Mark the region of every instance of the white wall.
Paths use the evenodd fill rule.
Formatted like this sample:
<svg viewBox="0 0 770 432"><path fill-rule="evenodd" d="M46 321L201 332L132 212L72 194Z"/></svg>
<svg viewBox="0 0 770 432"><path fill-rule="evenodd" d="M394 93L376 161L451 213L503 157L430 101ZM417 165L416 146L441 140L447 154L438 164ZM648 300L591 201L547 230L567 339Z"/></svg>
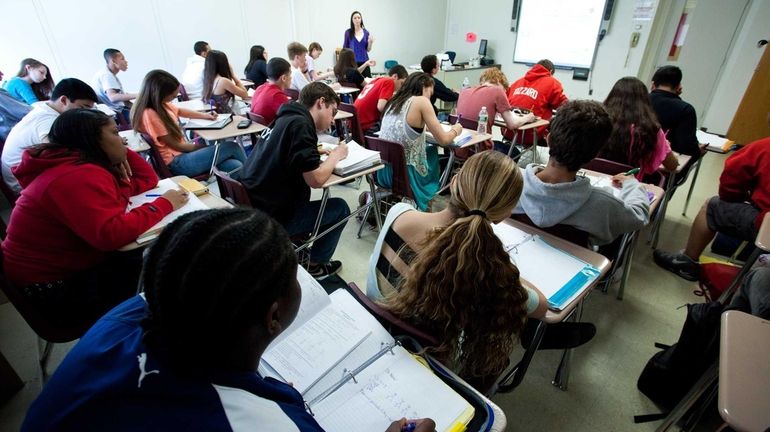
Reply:
<svg viewBox="0 0 770 432"><path fill-rule="evenodd" d="M96 70L103 65L102 51L109 47L120 49L129 61L129 69L119 76L127 91L137 91L146 72L159 67L180 76L187 57L193 55L192 46L196 40L206 40L213 48L226 52L236 72L241 74L248 59L249 48L256 43L265 46L271 56L286 57L285 45L294 40L307 44L317 40L325 49L318 66L325 68L333 65L334 49L342 45L344 30L348 27L350 14L353 10L361 10L367 28L376 39L370 56L379 62L375 70L382 70L385 60L394 59L407 65L419 61L423 55L440 51L445 33L446 3L442 0L396 0L384 2L329 0L323 2L308 0L138 0L117 3L100 0L0 0L4 19L0 31L0 67L9 79L17 72L19 63L24 57L32 57L48 65L55 80L67 77L77 77L89 83Z"/></svg>

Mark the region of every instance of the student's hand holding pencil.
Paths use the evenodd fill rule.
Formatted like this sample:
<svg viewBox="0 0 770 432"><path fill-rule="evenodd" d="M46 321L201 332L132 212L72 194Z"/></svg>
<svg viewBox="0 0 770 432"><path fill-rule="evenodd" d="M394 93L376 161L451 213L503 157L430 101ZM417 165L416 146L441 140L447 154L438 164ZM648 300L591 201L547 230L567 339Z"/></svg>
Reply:
<svg viewBox="0 0 770 432"><path fill-rule="evenodd" d="M408 420L402 417L402 419L392 422L385 432L435 432L435 422L431 419L427 418L419 419L412 419Z"/></svg>
<svg viewBox="0 0 770 432"><path fill-rule="evenodd" d="M162 197L166 199L171 203L173 210L176 210L184 206L189 200L188 192L187 192L180 188L181 189L172 189L165 192Z"/></svg>

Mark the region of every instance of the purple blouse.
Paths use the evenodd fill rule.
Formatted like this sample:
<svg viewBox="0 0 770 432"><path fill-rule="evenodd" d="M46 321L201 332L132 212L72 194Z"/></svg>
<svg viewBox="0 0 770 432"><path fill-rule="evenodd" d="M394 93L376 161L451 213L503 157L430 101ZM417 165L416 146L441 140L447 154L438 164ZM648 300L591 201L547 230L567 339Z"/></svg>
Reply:
<svg viewBox="0 0 770 432"><path fill-rule="evenodd" d="M364 34L362 39L360 42L355 38L355 34L349 29L346 30L344 36L343 48L348 48L354 51L356 62L362 63L370 59L369 58L367 49L368 45L369 33L365 28L363 30Z"/></svg>

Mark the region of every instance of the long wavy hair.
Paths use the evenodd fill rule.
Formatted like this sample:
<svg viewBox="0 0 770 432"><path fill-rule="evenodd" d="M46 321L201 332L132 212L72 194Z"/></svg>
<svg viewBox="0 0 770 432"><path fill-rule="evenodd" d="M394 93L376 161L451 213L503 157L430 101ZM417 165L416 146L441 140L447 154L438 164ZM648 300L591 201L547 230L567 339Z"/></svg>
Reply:
<svg viewBox="0 0 770 432"><path fill-rule="evenodd" d="M433 87L435 83L431 75L423 72L414 72L408 76L397 93L387 102L383 112L387 113L392 111L395 115L399 113L408 99L413 96L422 96L424 87Z"/></svg>
<svg viewBox="0 0 770 432"><path fill-rule="evenodd" d="M214 94L214 84L217 76L227 79L235 79L232 75L228 58L224 52L216 50L212 50L208 52L204 66L202 100L207 103Z"/></svg>
<svg viewBox="0 0 770 432"><path fill-rule="evenodd" d="M348 70L352 69L356 69L358 66L356 62L354 51L348 48L343 48L340 52L336 63L334 68L334 72L338 80L343 82L347 81L346 76Z"/></svg>
<svg viewBox="0 0 770 432"><path fill-rule="evenodd" d="M20 64L20 69L16 76L22 78L26 77L28 74L27 66L34 68L44 67L46 70L46 77L40 83L34 82L30 85L39 102L40 101L50 100L53 89L55 85L49 68L43 63L32 58L24 58Z"/></svg>
<svg viewBox="0 0 770 432"><path fill-rule="evenodd" d="M451 184L450 211L457 217L449 226L436 228L428 235L398 289L384 298L383 303L387 309L431 334L441 335L442 341L439 346L429 348L429 352L447 360L462 377L471 378L501 373L507 365L509 355L526 321L527 293L520 281L519 272L493 231L490 222L499 222L509 217L522 192L523 178L521 171L512 160L499 152L484 151L469 158ZM472 210L479 210L487 215L468 214Z"/></svg>
<svg viewBox="0 0 770 432"><path fill-rule="evenodd" d="M605 108L609 114L613 124L613 129L607 144L599 153L600 157L635 166L639 166L653 157L658 133L660 126L650 101L648 91L644 83L635 77L624 77L616 82L604 102ZM633 125L633 135L631 129Z"/></svg>
<svg viewBox="0 0 770 432"><path fill-rule="evenodd" d="M140 91L135 102L132 107L131 112L132 123L134 131L143 133L147 132L143 124L143 112L147 109L153 109L157 114L169 134L174 140L179 141L184 139L183 133L177 119L172 118L166 109L164 100L170 95L178 93L179 82L174 76L164 70L156 69L147 73L142 83Z"/></svg>

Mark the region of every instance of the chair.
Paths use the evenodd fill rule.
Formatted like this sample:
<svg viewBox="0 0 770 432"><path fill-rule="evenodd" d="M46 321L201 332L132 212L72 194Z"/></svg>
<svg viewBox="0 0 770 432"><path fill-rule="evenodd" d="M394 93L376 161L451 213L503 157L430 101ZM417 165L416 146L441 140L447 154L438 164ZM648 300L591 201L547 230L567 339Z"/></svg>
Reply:
<svg viewBox="0 0 770 432"><path fill-rule="evenodd" d="M582 247L589 247L589 234L586 232L569 225L559 224L549 227L539 227L525 214L512 214L510 218L525 224L539 229L543 231Z"/></svg>
<svg viewBox="0 0 770 432"><path fill-rule="evenodd" d="M268 124L263 116L260 115L249 111L247 113L247 117L254 122L267 126Z"/></svg>
<svg viewBox="0 0 770 432"><path fill-rule="evenodd" d="M180 83L178 90L179 91L179 95L178 97L179 101L188 101L189 97L183 84Z"/></svg>
<svg viewBox="0 0 770 432"><path fill-rule="evenodd" d="M690 200L694 189L694 186L697 180L702 161L705 156L707 152L703 152L701 156L694 162L688 168L684 174L679 178L677 180L676 187L680 186L686 182L691 172L694 172L692 180L686 198L682 213L682 216L686 216L686 211L689 205ZM701 145L701 150L705 150L706 144Z"/></svg>
<svg viewBox="0 0 770 432"><path fill-rule="evenodd" d="M478 121L463 117L459 117L461 126L466 129L474 130L474 131L478 129ZM449 124L453 124L457 123L458 116L454 115L449 115Z"/></svg>
<svg viewBox="0 0 770 432"><path fill-rule="evenodd" d="M359 92L354 92L352 93L346 93L340 95L343 102L353 104L357 98ZM359 85L352 83L343 81L339 81L340 86L350 88L360 89Z"/></svg>
<svg viewBox="0 0 770 432"><path fill-rule="evenodd" d="M12 208L15 204L15 203L19 196L19 194L12 190L5 182L1 177L0 179L0 190L6 199L9 203ZM5 141L0 138L0 153L2 153L4 147Z"/></svg>
<svg viewBox="0 0 770 432"><path fill-rule="evenodd" d="M452 51L446 51L445 54L447 54L449 57L451 63L454 64L454 63L456 56L456 52Z"/></svg>
<svg viewBox="0 0 770 432"><path fill-rule="evenodd" d="M221 198L229 202L235 206L242 207L251 208L253 207L247 191L241 182L230 177L227 173L214 168L213 172L217 182Z"/></svg>
<svg viewBox="0 0 770 432"><path fill-rule="evenodd" d="M386 72L390 70L391 68L396 66L397 64L398 66L398 61L394 60L386 60L384 63L384 68Z"/></svg>
<svg viewBox="0 0 770 432"><path fill-rule="evenodd" d="M141 137L146 141L149 147L148 153L149 161L159 178L162 179L173 177L174 175L163 160L158 149L155 141L148 134L140 133ZM191 177L197 180L205 180L209 178L209 173L207 172Z"/></svg>
<svg viewBox="0 0 770 432"><path fill-rule="evenodd" d="M295 89L289 88L285 89L284 90L284 94L286 94L291 100L296 101L298 100L299 96L299 91Z"/></svg>
<svg viewBox="0 0 770 432"><path fill-rule="evenodd" d="M416 200L410 184L406 161L405 151L403 145L399 143L371 136L365 136L366 148L380 152L381 160L392 169L392 178L390 192L394 195ZM378 183L378 186L383 186Z"/></svg>
<svg viewBox="0 0 770 432"><path fill-rule="evenodd" d="M339 110L352 114L354 117L337 121L338 131L346 129L342 126L344 122L349 121L351 128L347 131L356 142L360 144L365 145L364 133L360 125L357 114L357 109L353 104L341 103L339 106ZM347 133L343 134L347 136Z"/></svg>

